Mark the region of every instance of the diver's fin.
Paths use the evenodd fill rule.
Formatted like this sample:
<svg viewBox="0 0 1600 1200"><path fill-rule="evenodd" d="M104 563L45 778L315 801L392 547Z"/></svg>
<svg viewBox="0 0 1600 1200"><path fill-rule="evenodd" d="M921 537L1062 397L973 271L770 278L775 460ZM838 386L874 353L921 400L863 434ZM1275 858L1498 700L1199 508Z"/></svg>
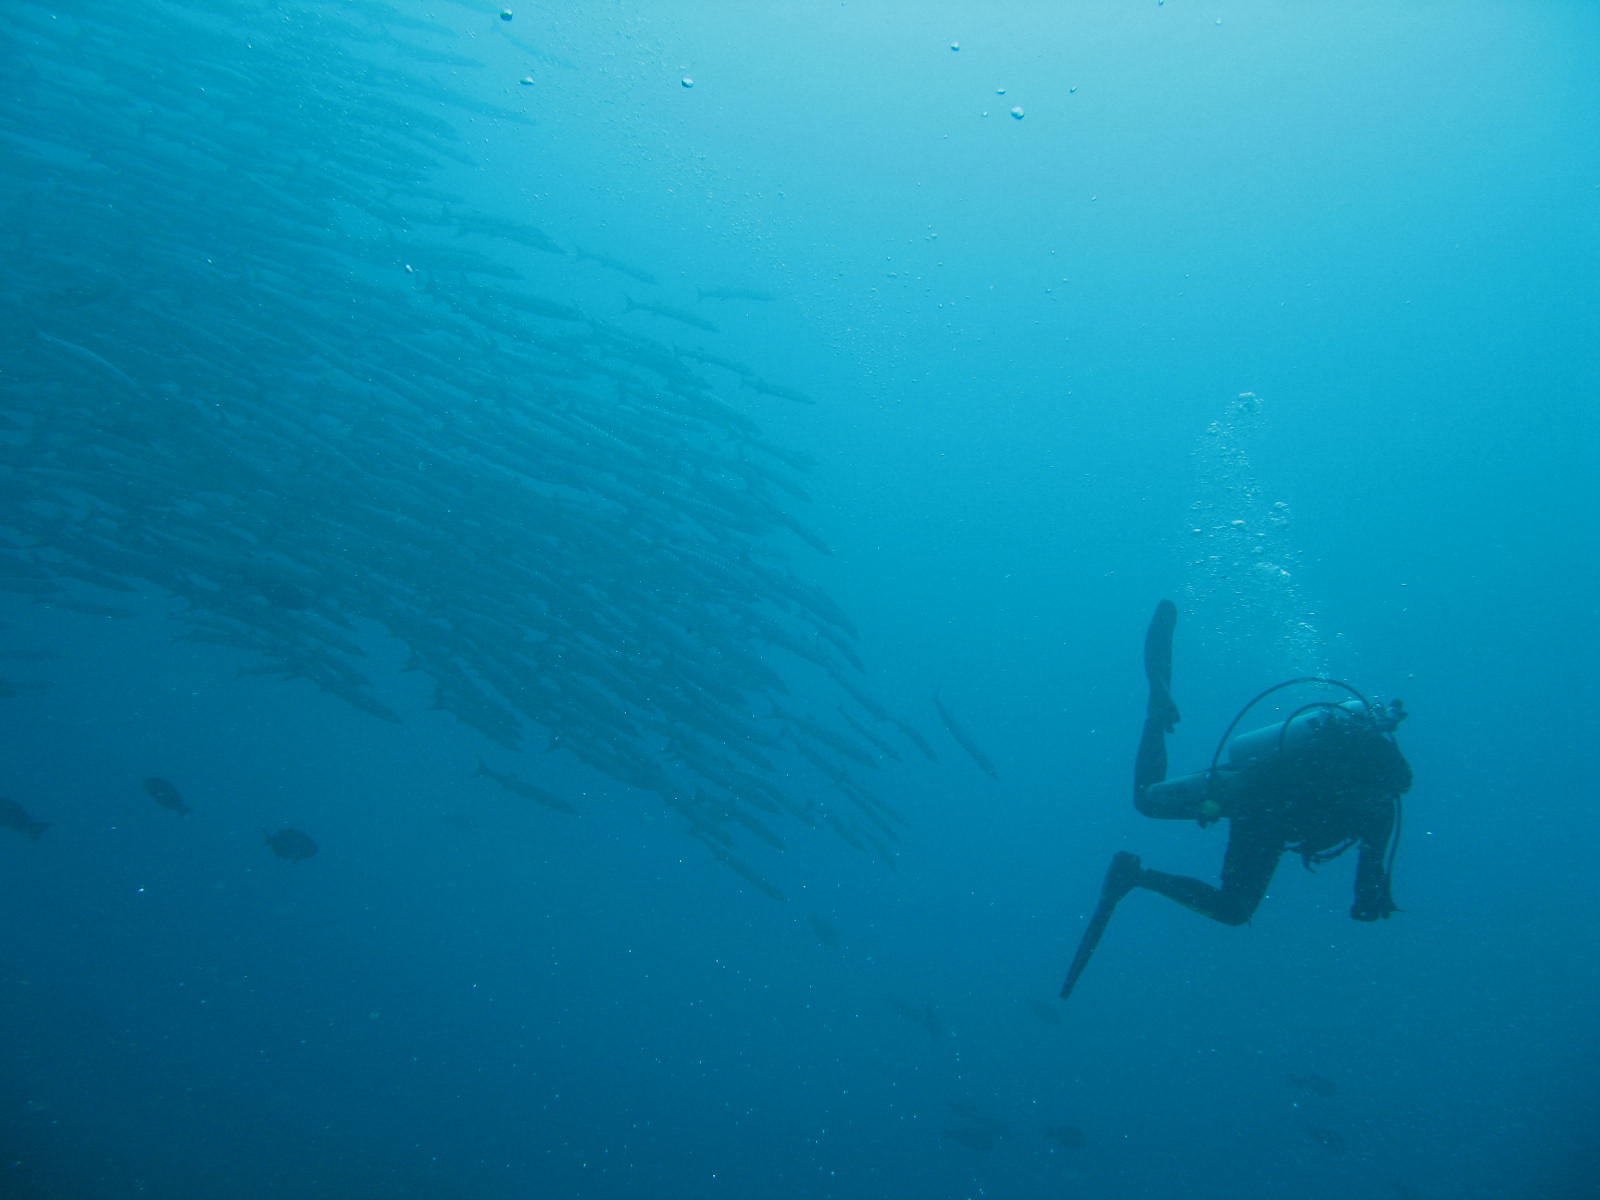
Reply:
<svg viewBox="0 0 1600 1200"><path fill-rule="evenodd" d="M1136 885L1142 869L1138 856L1128 852L1118 852L1114 856L1107 870L1099 902L1085 930L1060 995L1063 1000L1068 999L1098 944L1118 903Z"/></svg>
<svg viewBox="0 0 1600 1200"><path fill-rule="evenodd" d="M1172 646L1178 611L1172 601L1163 599L1156 608L1147 631L1144 650L1144 664L1146 676L1150 686L1149 716L1158 720L1170 734L1180 719L1179 711L1171 695L1172 665Z"/></svg>

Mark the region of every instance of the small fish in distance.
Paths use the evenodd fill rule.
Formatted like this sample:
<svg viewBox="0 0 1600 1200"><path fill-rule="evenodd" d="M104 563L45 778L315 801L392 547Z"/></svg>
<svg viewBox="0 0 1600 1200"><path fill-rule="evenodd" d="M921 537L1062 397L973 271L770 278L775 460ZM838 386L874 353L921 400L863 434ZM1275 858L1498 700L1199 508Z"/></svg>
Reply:
<svg viewBox="0 0 1600 1200"><path fill-rule="evenodd" d="M265 834L264 845L278 856L286 860L296 862L303 861L317 854L318 847L311 837L302 831L286 827L274 833Z"/></svg>
<svg viewBox="0 0 1600 1200"><path fill-rule="evenodd" d="M143 782L144 789L157 804L181 815L186 815L193 812L174 785L165 779L157 777L148 777Z"/></svg>
<svg viewBox="0 0 1600 1200"><path fill-rule="evenodd" d="M0 827L11 829L26 835L31 839L36 840L49 828L49 823L34 820L21 805L7 798L0 797Z"/></svg>

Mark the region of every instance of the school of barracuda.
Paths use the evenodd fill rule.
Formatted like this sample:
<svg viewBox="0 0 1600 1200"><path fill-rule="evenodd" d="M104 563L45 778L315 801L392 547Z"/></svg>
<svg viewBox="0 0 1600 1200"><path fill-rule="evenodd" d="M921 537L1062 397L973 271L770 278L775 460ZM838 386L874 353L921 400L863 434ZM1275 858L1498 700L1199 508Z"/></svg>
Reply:
<svg viewBox="0 0 1600 1200"><path fill-rule="evenodd" d="M853 845L887 857L899 818L861 780L902 738L927 743L871 697L844 613L789 563L826 548L789 510L804 499L805 461L768 440L739 398L754 392L805 399L711 354L690 355L543 295L507 262L571 252L552 236L433 186L442 163L470 161L454 119L525 122L441 76L474 65L445 44L455 36L381 3L174 2L54 7L17 0L0 29L0 162L5 321L0 321L0 590L111 615L116 592L169 595L181 637L247 651L246 671L307 683L383 720L401 719L379 696L368 651L378 629L400 642L446 712L506 749L563 753L676 809L716 857L775 893L731 848L745 835L781 845L780 817L831 828ZM799 677L827 685L833 701L808 712L786 685ZM774 768L793 751L809 763L807 776Z"/></svg>

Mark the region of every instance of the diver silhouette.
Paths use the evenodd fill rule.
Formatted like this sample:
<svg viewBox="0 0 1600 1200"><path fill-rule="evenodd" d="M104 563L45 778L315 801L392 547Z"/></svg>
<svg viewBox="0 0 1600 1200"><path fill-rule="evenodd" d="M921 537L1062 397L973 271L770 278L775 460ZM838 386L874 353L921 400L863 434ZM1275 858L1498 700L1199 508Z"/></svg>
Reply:
<svg viewBox="0 0 1600 1200"><path fill-rule="evenodd" d="M1402 796L1410 787L1413 775L1395 740L1393 731L1408 714L1399 700L1380 709L1347 684L1318 677L1294 678L1267 689L1244 706L1224 733L1207 770L1167 780L1166 737L1181 719L1171 693L1172 647L1177 608L1165 599L1157 607L1146 635L1144 659L1150 697L1134 769L1134 802L1141 814L1162 819L1195 819L1204 827L1223 817L1231 822L1220 887L1143 866L1137 854L1118 852L1108 866L1098 905L1084 934L1060 996L1069 998L1119 901L1136 887L1154 891L1210 918L1233 926L1248 922L1264 896L1283 853L1299 853L1308 869L1359 845L1352 919L1375 922L1396 912L1390 889L1394 853L1398 846ZM1257 703L1278 692L1302 684L1320 684L1349 694L1350 699L1313 701L1294 710L1285 721L1233 737L1235 730Z"/></svg>

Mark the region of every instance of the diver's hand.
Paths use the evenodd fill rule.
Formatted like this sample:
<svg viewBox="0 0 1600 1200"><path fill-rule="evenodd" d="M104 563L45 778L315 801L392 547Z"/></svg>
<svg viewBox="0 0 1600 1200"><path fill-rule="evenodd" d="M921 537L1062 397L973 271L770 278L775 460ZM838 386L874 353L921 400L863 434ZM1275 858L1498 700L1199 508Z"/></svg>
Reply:
<svg viewBox="0 0 1600 1200"><path fill-rule="evenodd" d="M1252 798L1241 773L1225 765L1211 773L1205 796L1198 806L1197 819L1201 827L1206 827L1223 818L1232 818L1250 810Z"/></svg>
<svg viewBox="0 0 1600 1200"><path fill-rule="evenodd" d="M1382 896L1357 898L1350 911L1352 919L1365 922L1371 922L1388 918L1398 909L1386 892Z"/></svg>

